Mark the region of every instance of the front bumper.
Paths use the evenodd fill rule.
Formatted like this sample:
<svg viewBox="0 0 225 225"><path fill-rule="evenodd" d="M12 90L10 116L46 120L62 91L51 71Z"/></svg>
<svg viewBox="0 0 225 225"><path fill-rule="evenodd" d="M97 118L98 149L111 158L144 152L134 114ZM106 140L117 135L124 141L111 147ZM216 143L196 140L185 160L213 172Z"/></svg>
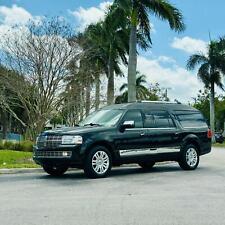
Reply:
<svg viewBox="0 0 225 225"><path fill-rule="evenodd" d="M47 149L43 148L39 149L38 147L34 146L33 153L33 160L38 164L42 166L44 165L61 166L76 167L82 165L83 161L83 156L80 154L81 146L61 147L53 149Z"/></svg>

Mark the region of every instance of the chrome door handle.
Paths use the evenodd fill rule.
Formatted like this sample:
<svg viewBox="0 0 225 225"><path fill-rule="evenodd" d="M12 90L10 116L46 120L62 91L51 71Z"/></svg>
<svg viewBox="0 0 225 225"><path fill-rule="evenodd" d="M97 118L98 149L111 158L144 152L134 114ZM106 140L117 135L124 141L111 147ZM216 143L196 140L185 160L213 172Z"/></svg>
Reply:
<svg viewBox="0 0 225 225"><path fill-rule="evenodd" d="M141 133L140 136L145 136L145 133Z"/></svg>

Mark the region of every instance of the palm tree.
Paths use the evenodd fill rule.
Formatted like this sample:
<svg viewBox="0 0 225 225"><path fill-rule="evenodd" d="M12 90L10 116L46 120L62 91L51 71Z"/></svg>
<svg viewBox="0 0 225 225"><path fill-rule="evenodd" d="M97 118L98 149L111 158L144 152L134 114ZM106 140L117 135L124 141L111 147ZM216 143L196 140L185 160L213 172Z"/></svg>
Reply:
<svg viewBox="0 0 225 225"><path fill-rule="evenodd" d="M194 70L198 65L198 78L204 83L205 87L210 88L210 126L213 133L215 132L215 105L214 101L215 97L215 85L219 87L219 88L223 90L222 77L224 76L225 72L225 38L221 38L217 41L211 41L209 42L207 55L202 53L192 55L188 60L187 65L187 69L192 70ZM213 140L214 142L214 137Z"/></svg>
<svg viewBox="0 0 225 225"><path fill-rule="evenodd" d="M137 94L136 98L139 100L159 100L159 98L154 90L152 93L145 85L147 84L146 77L146 76L141 74L138 72L137 71L136 80L136 91L137 89L136 96ZM122 92L122 94L116 98L115 103L117 104L121 103L125 103L128 102L128 84L126 83L120 87L120 92Z"/></svg>
<svg viewBox="0 0 225 225"><path fill-rule="evenodd" d="M129 102L136 100L136 85L135 85L137 62L137 42L138 34L142 36L147 42L147 43L151 44L151 40L150 33L151 27L148 13L152 14L162 20L168 21L171 29L179 32L184 30L184 26L183 19L182 15L179 10L172 5L166 0L115 0L114 3L115 6L118 10L118 17L120 16L121 20L125 20L125 18L129 18L129 28L130 32L129 49L128 79L128 98ZM149 45L146 45L145 48L149 47Z"/></svg>
<svg viewBox="0 0 225 225"><path fill-rule="evenodd" d="M109 10L104 21L99 23L90 25L87 29L87 31L89 38L92 43L93 49L98 52L102 56L101 61L105 66L106 73L108 78L107 93L107 104L109 105L114 102L114 77L115 73L118 75L122 75L122 72L119 67L121 59L124 64L127 64L126 53L127 55L129 47L128 45L129 37L129 33L127 28L123 26L122 28L123 24L115 18L115 14L111 13L111 8ZM96 52L95 55L99 55Z"/></svg>

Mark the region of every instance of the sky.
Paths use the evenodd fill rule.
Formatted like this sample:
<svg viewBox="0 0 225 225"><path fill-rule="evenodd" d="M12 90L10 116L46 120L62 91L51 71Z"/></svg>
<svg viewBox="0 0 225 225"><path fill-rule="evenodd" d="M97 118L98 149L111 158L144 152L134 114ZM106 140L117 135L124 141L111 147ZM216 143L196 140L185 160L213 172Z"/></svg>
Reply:
<svg viewBox="0 0 225 225"><path fill-rule="evenodd" d="M170 2L183 12L186 30L180 34L170 30L168 24L159 20L151 15L149 16L152 26L151 34L153 43L152 47L145 52L140 52L138 59L138 70L142 73L146 75L149 83L159 83L162 88L168 88L169 98L172 100L177 99L182 102L186 103L193 100L193 97L197 97L198 90L204 87L197 77L197 71L186 71L186 63L190 55L199 52L207 52L207 44L210 39L215 39L225 35L224 25L225 23L225 0L170 0ZM104 1L100 0L0 0L0 39L9 27L19 23L24 25L30 20L40 20L45 16L51 17L56 16L62 16L69 22L75 31L82 31L88 24L93 23L104 18L104 12L111 1L109 0ZM116 94L122 82L126 82L126 76L116 83ZM122 66L125 76L128 70Z"/></svg>

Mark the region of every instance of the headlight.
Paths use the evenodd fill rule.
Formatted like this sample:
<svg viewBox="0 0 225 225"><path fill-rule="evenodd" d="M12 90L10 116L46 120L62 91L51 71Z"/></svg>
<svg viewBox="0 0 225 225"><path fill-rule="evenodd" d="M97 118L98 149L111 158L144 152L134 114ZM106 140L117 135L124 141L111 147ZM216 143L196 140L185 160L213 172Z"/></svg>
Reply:
<svg viewBox="0 0 225 225"><path fill-rule="evenodd" d="M66 136L62 136L62 143L63 145L76 144L81 144L83 143L83 139L82 136L76 136L64 135Z"/></svg>

